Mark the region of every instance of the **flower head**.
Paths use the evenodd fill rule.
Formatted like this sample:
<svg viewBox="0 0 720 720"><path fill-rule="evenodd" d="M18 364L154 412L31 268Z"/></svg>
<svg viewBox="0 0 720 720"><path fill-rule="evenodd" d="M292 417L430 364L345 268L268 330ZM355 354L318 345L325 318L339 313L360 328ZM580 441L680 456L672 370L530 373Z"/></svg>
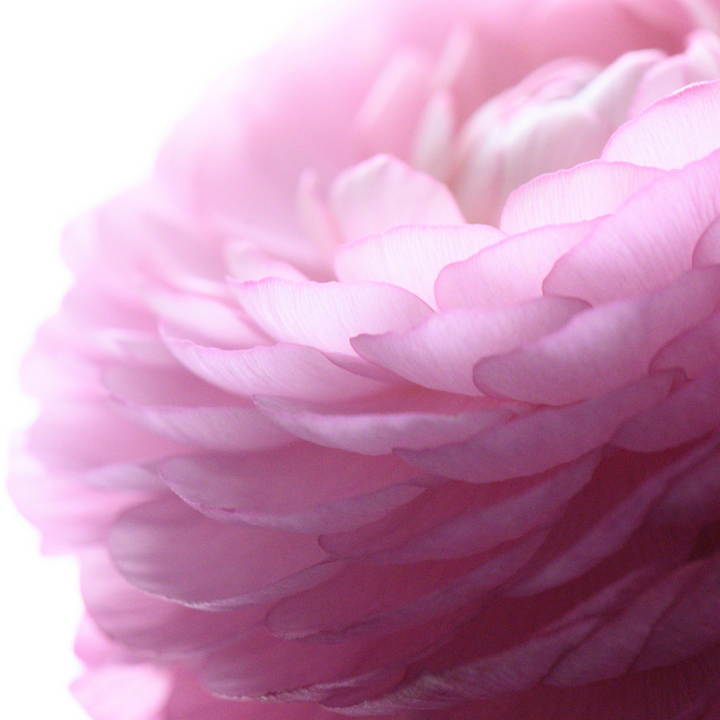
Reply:
<svg viewBox="0 0 720 720"><path fill-rule="evenodd" d="M11 480L18 504L44 531L48 548L78 553L88 614L77 643L89 670L74 689L93 717L115 720L114 698L132 698L121 717L136 720L329 720L342 714L416 720L577 720L710 720L720 710L720 116L720 11L714 1L655 0L396 0L348 7L227 79L174 131L149 181L75 222L64 237L65 255L78 277L59 314L42 329L25 367L26 383L44 404Z"/></svg>

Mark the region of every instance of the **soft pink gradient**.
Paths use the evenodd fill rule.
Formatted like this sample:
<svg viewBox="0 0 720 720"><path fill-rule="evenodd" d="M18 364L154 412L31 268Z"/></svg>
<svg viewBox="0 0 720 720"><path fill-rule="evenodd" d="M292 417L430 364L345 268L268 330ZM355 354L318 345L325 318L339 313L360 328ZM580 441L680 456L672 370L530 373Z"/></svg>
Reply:
<svg viewBox="0 0 720 720"><path fill-rule="evenodd" d="M299 33L219 85L171 136L149 181L79 219L68 230L62 247L77 280L58 315L41 329L24 368L25 385L42 400L43 411L15 460L11 486L18 505L44 532L47 549L78 554L87 613L76 647L88 670L73 690L95 720L331 720L337 713L411 720L714 720L720 712L720 373L720 10L714 2L620 0L398 1L349 6Z"/></svg>

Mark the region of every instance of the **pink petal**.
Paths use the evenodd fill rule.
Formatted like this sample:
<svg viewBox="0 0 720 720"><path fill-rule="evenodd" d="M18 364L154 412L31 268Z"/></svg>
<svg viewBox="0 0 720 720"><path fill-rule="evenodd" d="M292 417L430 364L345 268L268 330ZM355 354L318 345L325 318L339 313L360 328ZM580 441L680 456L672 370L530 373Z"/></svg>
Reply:
<svg viewBox="0 0 720 720"><path fill-rule="evenodd" d="M159 369L121 364L107 364L103 367L102 378L104 386L118 400L112 405L122 416L140 424L158 434L180 443L189 443L221 451L263 449L290 443L293 438L263 417L249 400L243 402L235 396L226 394L179 366Z"/></svg>
<svg viewBox="0 0 720 720"><path fill-rule="evenodd" d="M257 407L274 423L296 436L319 445L375 456L391 453L394 447L423 448L430 444L463 440L480 431L506 421L514 413L494 402L467 402L452 396L437 395L426 397L422 395L418 398L377 397L365 402L329 406L265 396L254 397Z"/></svg>
<svg viewBox="0 0 720 720"><path fill-rule="evenodd" d="M346 531L325 534L320 537L320 544L329 553L341 558L359 558L364 562L396 563L409 559L419 560L434 559L432 545L427 545L427 555L421 553L421 544L424 537L447 525L451 526L465 515L480 512L484 507L502 504L523 493L539 482L544 482L545 477L534 476L527 478L510 480L502 483L471 484L465 482L428 478L417 482L426 486L425 491L406 505L394 509L378 520Z"/></svg>
<svg viewBox="0 0 720 720"><path fill-rule="evenodd" d="M336 217L346 242L351 242L404 225L463 225L465 221L452 195L447 187L430 176L416 171L393 157L385 155L379 155L343 172L335 181L330 191L330 205Z"/></svg>
<svg viewBox="0 0 720 720"><path fill-rule="evenodd" d="M481 361L475 368L474 381L487 394L540 404L565 405L587 398L598 397L623 385L640 379L647 371L653 357L663 345L708 317L716 307L720 298L720 268L713 267L700 270L691 270L669 286L636 298L614 302L579 313L561 329L515 352Z"/></svg>
<svg viewBox="0 0 720 720"><path fill-rule="evenodd" d="M648 521L672 526L680 524L692 527L700 527L705 523L715 523L720 515L720 456L712 453L707 457L702 459L693 467L689 468L674 478L668 490L649 512ZM716 432L708 445L712 448L717 448L718 437Z"/></svg>
<svg viewBox="0 0 720 720"><path fill-rule="evenodd" d="M431 673L427 672L377 701L364 703L362 709L366 713L388 713L392 708L421 711L454 706L472 699L487 699L507 693L516 693L533 687L547 674L560 658L589 634L597 623L597 619L585 619L524 639L519 645L486 654L479 658L457 662L453 666Z"/></svg>
<svg viewBox="0 0 720 720"><path fill-rule="evenodd" d="M353 348L363 357L391 370L398 375L425 387L470 395L481 394L473 381L473 366L483 358L510 351L534 341L560 328L576 313L588 307L584 302L566 298L541 298L524 304L507 306L496 309L468 309L452 310L434 315L414 329L404 332L393 332L382 335L361 335L352 339Z"/></svg>
<svg viewBox="0 0 720 720"><path fill-rule="evenodd" d="M171 603L141 591L128 583L118 572L104 548L97 547L83 553L81 560L81 584L83 599L90 614L101 630L115 641L135 650L151 651L155 654L172 659L215 647L224 643L230 638L243 637L261 623L269 607L262 605L250 605L221 612L209 612Z"/></svg>
<svg viewBox="0 0 720 720"><path fill-rule="evenodd" d="M447 559L487 552L505 543L519 540L529 533L549 527L564 511L566 503L589 482L599 461L599 453L592 453L558 469L549 470L507 497L489 498L487 503L478 504L469 496L466 501L466 510L449 519L438 518L436 524L422 532L410 536L401 546L371 555L372 562L412 562L428 559ZM322 544L326 549L332 546L323 540Z"/></svg>
<svg viewBox="0 0 720 720"><path fill-rule="evenodd" d="M652 105L634 119L621 126L609 140L602 154L602 160L630 162L637 165L661 168L667 170L681 168L710 154L720 146L720 131L716 121L720 106L720 81L695 84L669 96Z"/></svg>
<svg viewBox="0 0 720 720"><path fill-rule="evenodd" d="M648 641L654 626L674 603L699 569L691 564L684 566L660 580L636 598L617 616L604 624L578 647L570 651L551 671L543 682L564 687L581 685L623 675L629 669Z"/></svg>
<svg viewBox="0 0 720 720"><path fill-rule="evenodd" d="M525 570L526 575L509 591L515 595L532 595L562 584L585 573L622 549L615 561L621 564L636 563L648 555L645 562L670 564L684 560L692 549L694 538L668 527L644 527L645 517L676 476L691 468L708 453L708 447L702 447L686 456L657 469L657 460L624 452L620 455L608 455L597 469L593 482L571 500L564 518L557 523L552 534ZM622 472L622 481L618 482L618 474Z"/></svg>
<svg viewBox="0 0 720 720"><path fill-rule="evenodd" d="M248 315L263 329L278 341L307 345L330 352L354 354L349 341L351 337L364 333L380 333L392 330L404 330L414 326L432 314L431 308L416 296L403 289L382 283L311 283L295 283L273 278L257 282L250 282L231 286Z"/></svg>
<svg viewBox="0 0 720 720"><path fill-rule="evenodd" d="M656 624L631 669L635 672L673 664L716 647L720 639L720 614L718 610L717 588L720 577L718 556L716 554L698 567L688 566L696 571L694 580Z"/></svg>
<svg viewBox="0 0 720 720"><path fill-rule="evenodd" d="M298 345L280 344L268 347L257 347L245 350L227 350L211 347L203 347L190 341L165 336L165 342L176 358L194 373L211 383L231 393L248 396L264 394L319 401L333 401L373 394L387 387L386 384L357 375L340 368L319 351L313 348Z"/></svg>
<svg viewBox="0 0 720 720"><path fill-rule="evenodd" d="M282 446L295 441L293 436L265 418L251 403L246 406L195 407L188 408L161 406L154 407L133 405L128 403L119 403L115 406L123 416L171 440L221 452L263 450Z"/></svg>
<svg viewBox="0 0 720 720"><path fill-rule="evenodd" d="M668 172L634 195L613 215L600 223L585 241L560 258L544 283L545 293L583 298L594 304L630 297L640 292L657 288L677 278L679 274L690 268L693 249L705 229L720 213L720 150L680 170Z"/></svg>
<svg viewBox="0 0 720 720"><path fill-rule="evenodd" d="M419 451L405 450L396 451L403 459L428 472L472 482L494 482L508 478L532 475L578 458L606 443L624 420L637 414L661 401L670 391L672 379L669 375L655 375L604 396L560 408L540 409L499 427L480 434L464 442Z"/></svg>
<svg viewBox="0 0 720 720"><path fill-rule="evenodd" d="M551 174L540 175L512 192L506 201L500 222L500 228L505 232L512 235L548 225L559 225L592 219L613 213L632 195L660 175L661 171L655 168L642 167L623 162L609 162L601 160L593 160L567 170L560 170Z"/></svg>
<svg viewBox="0 0 720 720"><path fill-rule="evenodd" d="M404 673L404 665L424 653L457 625L457 620L450 616L379 638L362 638L339 643L321 643L298 640L278 640L265 631L215 653L203 664L203 682L214 694L235 699L288 693L291 700L293 691L299 691L299 699L320 701L332 698L336 691L357 688L362 695L362 689L386 678L394 685Z"/></svg>
<svg viewBox="0 0 720 720"><path fill-rule="evenodd" d="M713 369L681 387L658 405L629 420L620 427L611 442L615 445L640 452L655 452L678 446L690 441L699 439L720 425L720 369Z"/></svg>
<svg viewBox="0 0 720 720"><path fill-rule="evenodd" d="M272 634L289 640L319 634L323 639L335 642L361 636L382 634L444 614L469 603L506 580L530 557L539 544L537 537L494 554L438 561L423 561L409 565L385 565L352 563L325 584L299 594L278 603L267 616L266 623ZM339 604L336 598L344 598Z"/></svg>
<svg viewBox="0 0 720 720"><path fill-rule="evenodd" d="M145 591L192 607L221 609L245 604L271 601L322 582L339 569L338 564L325 562L328 558L312 536L284 531L217 522L193 510L176 497L172 496L131 508L122 515L111 530L107 542L113 561L127 581Z"/></svg>
<svg viewBox="0 0 720 720"><path fill-rule="evenodd" d="M720 218L717 218L705 229L696 246L693 255L693 265L697 267L703 267L709 265L720 263Z"/></svg>
<svg viewBox="0 0 720 720"><path fill-rule="evenodd" d="M319 178L315 171L307 169L300 176L298 183L296 198L296 204L300 224L306 235L323 253L329 255L335 250L342 240L334 217L321 193ZM283 275L287 279L298 279ZM259 276L251 279L261 279Z"/></svg>
<svg viewBox="0 0 720 720"><path fill-rule="evenodd" d="M406 289L419 297L431 306L435 306L434 281L441 269L450 263L460 261L501 240L505 235L495 228L480 225L433 227L409 226L366 238L348 245L341 246L335 256L335 269L339 280L343 282L364 281L376 281L389 283Z"/></svg>
<svg viewBox="0 0 720 720"><path fill-rule="evenodd" d="M543 282L559 258L583 240L596 226L597 222L581 222L564 225L548 226L510 237L480 252L464 261L448 265L439 274L435 283L435 294L439 309L484 307L489 308L500 307L542 297L543 291Z"/></svg>
<svg viewBox="0 0 720 720"><path fill-rule="evenodd" d="M695 378L714 366L720 359L720 312L715 312L708 319L685 332L662 348L651 362L651 371L659 371L676 369L681 369L688 378Z"/></svg>
<svg viewBox="0 0 720 720"><path fill-rule="evenodd" d="M208 516L220 520L306 532L332 532L375 520L399 505L403 505L422 492L422 488L406 482L418 472L392 456L369 458L337 450L327 449L301 442L275 451L237 455L186 456L168 459L160 465L161 475L170 488L187 502Z"/></svg>
<svg viewBox="0 0 720 720"><path fill-rule="evenodd" d="M575 165L598 156L607 138L608 130L595 113L574 100L572 96L597 73L599 67L595 63L573 58L555 60L535 70L518 85L507 90L480 107L466 124L460 135L451 184L462 210L470 221L497 224L503 204L511 191L538 175Z"/></svg>
<svg viewBox="0 0 720 720"><path fill-rule="evenodd" d="M123 418L111 409L110 403L105 401L90 402L58 403L45 409L29 432L29 447L32 453L53 468L74 471L83 471L107 465L129 462L142 463L170 454L183 452L183 446L155 434Z"/></svg>

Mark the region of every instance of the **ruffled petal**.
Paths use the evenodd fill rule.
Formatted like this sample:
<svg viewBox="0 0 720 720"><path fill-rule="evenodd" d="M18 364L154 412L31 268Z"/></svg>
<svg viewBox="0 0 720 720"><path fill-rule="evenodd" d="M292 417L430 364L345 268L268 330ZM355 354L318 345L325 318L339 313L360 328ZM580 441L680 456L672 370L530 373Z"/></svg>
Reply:
<svg viewBox="0 0 720 720"><path fill-rule="evenodd" d="M419 298L406 290L383 283L366 282L362 283L294 283L278 279L271 278L261 281L233 285L232 288L246 311L255 322L277 341L306 345L330 352L354 354L349 342L350 338L362 333L379 333L388 331L409 329L432 314L431 308Z"/></svg>
<svg viewBox="0 0 720 720"><path fill-rule="evenodd" d="M613 213L632 195L658 177L662 171L656 168L642 167L624 162L610 162L602 160L593 160L568 170L538 176L511 193L505 204L500 222L501 230L512 235L548 225L559 225L592 219Z"/></svg>
<svg viewBox="0 0 720 720"><path fill-rule="evenodd" d="M466 402L454 396L432 395L426 396L419 393L419 397L402 398L381 396L359 403L347 403L340 405L322 405L265 396L255 396L255 402L262 413L279 426L296 436L319 445L374 456L390 453L397 447L419 449L438 442L452 442L466 439L477 432L499 424L513 416L512 410L491 402Z"/></svg>
<svg viewBox="0 0 720 720"><path fill-rule="evenodd" d="M388 387L384 383L349 372L330 361L324 354L314 348L299 345L285 344L241 350L226 350L198 345L189 340L165 336L166 344L178 360L196 375L229 392L249 397L256 394L263 394L324 402L341 400L373 394Z"/></svg>
<svg viewBox="0 0 720 720"><path fill-rule="evenodd" d="M557 260L583 240L596 226L597 222L581 222L536 229L512 236L463 261L448 265L439 274L435 283L435 293L438 307L442 310L478 307L495 308L538 298L543 295L543 282Z"/></svg>
<svg viewBox="0 0 720 720"><path fill-rule="evenodd" d="M117 520L108 537L107 544L114 563L127 581L145 591L192 607L205 608L222 608L274 600L323 581L339 569L337 563L327 562L328 557L312 536L284 531L217 522L192 509L177 498L170 497L135 506L128 510Z"/></svg>
<svg viewBox="0 0 720 720"><path fill-rule="evenodd" d="M315 447L307 443L300 442L289 447L269 452L238 455L183 456L166 460L160 465L160 473L169 487L187 502L208 516L226 522L233 522L305 532L331 532L369 522L408 502L422 492L423 488L406 482L418 472L392 456L369 458L342 451Z"/></svg>
<svg viewBox="0 0 720 720"><path fill-rule="evenodd" d="M623 421L655 405L669 394L673 378L668 375L656 375L598 398L559 408L540 409L463 442L419 451L403 450L395 451L405 460L425 471L472 482L493 482L513 477L528 476L576 459L590 451L599 448L611 438Z"/></svg>
<svg viewBox="0 0 720 720"><path fill-rule="evenodd" d="M720 133L716 120L720 107L720 82L714 81L693 85L669 96L652 105L634 119L622 125L610 139L602 153L602 160L628 162L637 165L653 167L669 170L683 167L708 155L720 147Z"/></svg>
<svg viewBox="0 0 720 720"><path fill-rule="evenodd" d="M639 293L657 288L673 280L691 267L693 249L708 225L720 215L720 150L680 170L666 173L636 193L611 216L602 222L586 240L560 258L544 283L545 293L583 298L594 305L633 296Z"/></svg>
<svg viewBox="0 0 720 720"><path fill-rule="evenodd" d="M660 348L678 335L709 317L720 302L720 268L712 267L701 270L692 270L667 287L639 297L607 304L578 314L559 330L515 352L481 361L475 366L474 382L487 394L540 404L564 405L591 397L598 397L624 384L638 380L647 373L651 361Z"/></svg>
<svg viewBox="0 0 720 720"><path fill-rule="evenodd" d="M503 353L530 343L562 327L573 315L587 308L587 303L567 298L541 298L535 301L493 309L464 309L448 311L434 315L414 329L404 332L394 332L382 335L361 335L351 340L353 347L362 357L391 370L398 375L425 387L469 395L482 394L473 381L473 367L483 358Z"/></svg>
<svg viewBox="0 0 720 720"><path fill-rule="evenodd" d="M414 170L391 156L379 155L341 174L335 181L330 191L330 204L346 242L351 242L404 225L463 225L465 220L448 188L430 176Z"/></svg>
<svg viewBox="0 0 720 720"><path fill-rule="evenodd" d="M480 225L463 226L432 227L410 226L367 238L340 248L335 256L335 269L339 280L343 282L370 281L386 282L403 288L415 294L431 306L435 306L434 281L441 269L450 263L460 261L503 239L505 235L495 228Z"/></svg>

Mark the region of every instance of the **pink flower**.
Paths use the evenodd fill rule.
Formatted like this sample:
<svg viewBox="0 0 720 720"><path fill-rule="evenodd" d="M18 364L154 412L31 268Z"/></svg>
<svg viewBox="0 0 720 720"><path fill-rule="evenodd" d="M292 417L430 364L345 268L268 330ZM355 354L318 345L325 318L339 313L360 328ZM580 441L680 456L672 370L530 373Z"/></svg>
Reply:
<svg viewBox="0 0 720 720"><path fill-rule="evenodd" d="M63 247L78 280L57 317L42 328L26 366L26 384L44 403L11 482L18 504L44 531L48 548L78 553L88 617L77 640L88 669L75 691L96 720L330 720L338 715L387 715L398 720L712 720L720 713L720 44L720 7L710 0L388 0L346 7L321 28L297 35L223 84L173 134L150 181L80 219L68 231Z"/></svg>

